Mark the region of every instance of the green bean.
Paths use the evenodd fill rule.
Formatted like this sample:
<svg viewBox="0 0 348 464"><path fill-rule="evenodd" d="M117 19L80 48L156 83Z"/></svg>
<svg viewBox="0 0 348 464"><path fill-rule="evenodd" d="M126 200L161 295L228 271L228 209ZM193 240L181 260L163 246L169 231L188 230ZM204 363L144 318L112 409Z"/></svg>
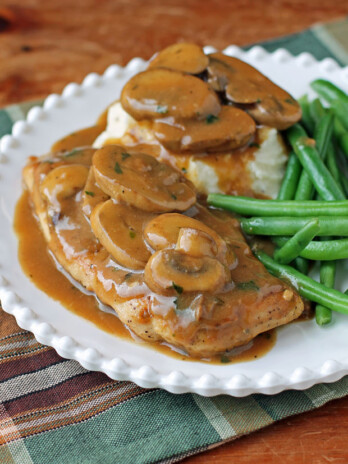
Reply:
<svg viewBox="0 0 348 464"><path fill-rule="evenodd" d="M329 81L322 79L316 79L310 84L313 89L318 93L318 95L325 99L330 104L335 100L340 100L344 102L348 103L348 95L342 90Z"/></svg>
<svg viewBox="0 0 348 464"><path fill-rule="evenodd" d="M287 135L290 142L303 167L306 171L320 196L326 201L337 200L344 200L345 196L328 170L319 156L317 151L301 126L296 124L287 130Z"/></svg>
<svg viewBox="0 0 348 464"><path fill-rule="evenodd" d="M310 113L315 124L316 127L324 116L326 111L318 97L311 102L309 107Z"/></svg>
<svg viewBox="0 0 348 464"><path fill-rule="evenodd" d="M287 165L286 169L280 189L277 198L279 200L291 200L294 198L296 191L299 178L301 173L302 167L300 162L298 158L293 151L289 156Z"/></svg>
<svg viewBox="0 0 348 464"><path fill-rule="evenodd" d="M348 133L346 133L341 135L338 141L339 143L339 145L344 154L348 157Z"/></svg>
<svg viewBox="0 0 348 464"><path fill-rule="evenodd" d="M254 217L250 218L241 218L241 224L242 228L245 233L251 235L289 236L293 235L303 228L311 217L304 218L300 217ZM348 237L348 217L332 217L322 216L318 218L320 227L320 230L317 236L339 236ZM301 253L301 256L306 257L303 253Z"/></svg>
<svg viewBox="0 0 348 464"><path fill-rule="evenodd" d="M338 166L336 156L335 150L332 142L329 146L327 154L326 164L328 169L332 175L336 182L339 187L347 198L348 194L348 179L346 183L346 178L342 179L342 175L344 177Z"/></svg>
<svg viewBox="0 0 348 464"><path fill-rule="evenodd" d="M338 240L333 240L313 241L308 244L305 249L301 250L300 256L312 260L324 261L346 259L348 258L348 239L336 239ZM283 246L288 239L285 237L275 237L274 242L279 246Z"/></svg>
<svg viewBox="0 0 348 464"><path fill-rule="evenodd" d="M317 109L313 110L313 113L317 115L314 133L314 137L319 155L321 159L325 160L333 129L334 116L331 112L326 114L323 109L319 100L318 99L319 104ZM310 177L306 170L302 171L295 196L295 200L309 200L313 198L314 188ZM315 101L311 105L311 109L315 102ZM322 107L323 112L320 111Z"/></svg>
<svg viewBox="0 0 348 464"><path fill-rule="evenodd" d="M340 171L337 164L336 156L333 144L331 143L328 148L326 163L329 170L336 181L336 182L340 183Z"/></svg>
<svg viewBox="0 0 348 464"><path fill-rule="evenodd" d="M315 313L316 323L320 326L326 325L330 323L332 319L332 314L331 309L328 308L322 305L317 304L315 309Z"/></svg>
<svg viewBox="0 0 348 464"><path fill-rule="evenodd" d="M314 134L314 138L316 142L316 146L319 153L320 158L324 160L326 159L327 151L331 142L333 130L334 117L333 113L330 111L325 114L325 113L316 126Z"/></svg>
<svg viewBox="0 0 348 464"><path fill-rule="evenodd" d="M341 172L340 173L340 182L347 197L348 197L348 180L345 175Z"/></svg>
<svg viewBox="0 0 348 464"><path fill-rule="evenodd" d="M275 261L265 253L261 251L253 251L257 257L272 274L278 277L289 280L291 283L298 291L301 296L329 308L330 309L344 314L348 314L348 296L334 289L328 288L296 270L290 266L280 264Z"/></svg>
<svg viewBox="0 0 348 464"><path fill-rule="evenodd" d="M274 255L274 259L278 262L282 264L287 264L294 260L300 253L312 240L317 234L320 228L318 219L312 219L300 230L292 237L279 249L275 251Z"/></svg>
<svg viewBox="0 0 348 464"><path fill-rule="evenodd" d="M333 288L335 283L336 263L333 261L321 262L320 273L320 283L324 285L329 288ZM316 321L318 325L325 325L331 322L332 316L330 309L320 304L317 304L315 309L315 313Z"/></svg>
<svg viewBox="0 0 348 464"><path fill-rule="evenodd" d="M299 201L304 200L311 200L313 197L314 192L314 188L310 178L306 170L302 170L301 176L300 177L295 195L295 200Z"/></svg>
<svg viewBox="0 0 348 464"><path fill-rule="evenodd" d="M347 158L348 156L348 134L344 127L340 121L337 117L335 117L334 122L334 134L339 147L345 155Z"/></svg>
<svg viewBox="0 0 348 464"><path fill-rule="evenodd" d="M346 133L345 129L343 125L339 119L335 116L334 121L334 129L333 129L335 137L338 139L343 135Z"/></svg>
<svg viewBox="0 0 348 464"><path fill-rule="evenodd" d="M308 260L305 259L300 256L298 256L294 261L294 265L297 270L306 275L308 274L309 268Z"/></svg>
<svg viewBox="0 0 348 464"><path fill-rule="evenodd" d="M244 216L251 216L256 215L264 217L267 216L275 217L282 216L300 217L333 216L339 216L348 217L348 200L338 201L322 201L310 200L306 201L284 200L263 200L240 196L233 196L221 194L209 194L207 199L208 203L216 207L220 207L240 214Z"/></svg>
<svg viewBox="0 0 348 464"><path fill-rule="evenodd" d="M338 119L341 123L345 130L348 130L348 102L346 103L343 102L339 100L336 100L331 103L331 106L332 110Z"/></svg>
<svg viewBox="0 0 348 464"><path fill-rule="evenodd" d="M299 97L298 103L300 104L302 111L302 117L301 121L304 125L307 131L311 134L313 134L315 125L314 121L310 113L310 108L309 104L308 97L309 96L305 95L300 98Z"/></svg>

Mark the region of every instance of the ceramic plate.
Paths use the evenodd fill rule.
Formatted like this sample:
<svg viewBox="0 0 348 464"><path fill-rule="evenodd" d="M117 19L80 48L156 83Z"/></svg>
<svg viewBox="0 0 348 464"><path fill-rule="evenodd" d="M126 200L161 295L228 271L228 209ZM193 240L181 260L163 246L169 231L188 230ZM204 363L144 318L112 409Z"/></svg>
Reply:
<svg viewBox="0 0 348 464"><path fill-rule="evenodd" d="M90 370L102 371L113 379L133 381L143 387L159 387L175 393L193 392L208 396L224 393L236 396L244 396L254 393L274 394L286 389L304 389L320 382L333 382L348 373L348 318L334 313L333 324L325 328L319 328L313 321L291 324L279 329L276 345L267 355L254 361L234 364L211 365L198 362L182 361L157 352L143 344L132 343L103 332L94 325L70 312L35 287L23 273L17 259L17 241L13 229L13 219L16 202L21 193L21 170L29 155L39 155L47 152L54 141L68 133L92 124L109 103L117 99L124 84L131 76L145 68L146 62L136 57L124 68L114 65L108 68L103 76L89 74L80 85L71 82L60 95L50 95L45 101L43 108L35 107L29 112L27 120L18 122L13 126L13 135L3 137L0 144L0 298L5 311L15 316L19 326L32 332L39 342L52 346L63 357L77 360L81 365ZM253 65L296 97L310 91L308 82L318 77L327 78L348 91L348 68L342 69L332 58L318 62L307 52L293 58L287 51L280 49L271 54L256 46L246 53L233 45L223 51L228 55L239 57ZM344 290L348 287L347 263L341 263L338 273L338 286ZM206 47L207 52L213 51L212 47Z"/></svg>

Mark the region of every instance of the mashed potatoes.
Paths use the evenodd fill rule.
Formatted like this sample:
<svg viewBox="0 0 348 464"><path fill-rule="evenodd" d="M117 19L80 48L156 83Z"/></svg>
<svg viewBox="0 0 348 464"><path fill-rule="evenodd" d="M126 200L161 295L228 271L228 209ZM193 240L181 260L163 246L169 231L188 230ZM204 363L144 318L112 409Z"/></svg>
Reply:
<svg viewBox="0 0 348 464"><path fill-rule="evenodd" d="M230 153L202 155L197 154L193 155L172 154L162 149L158 154L158 158L165 159L184 172L189 179L193 182L199 191L205 194L212 193L223 193L253 196L264 196L275 198L279 190L287 159L287 150L280 134L275 128L262 127L257 130L258 143L250 146L243 150ZM96 149L111 143L120 143L124 145L145 144L156 145L157 141L152 131L150 121L136 122L122 107L120 102L115 102L108 110L106 130L99 135L93 145Z"/></svg>

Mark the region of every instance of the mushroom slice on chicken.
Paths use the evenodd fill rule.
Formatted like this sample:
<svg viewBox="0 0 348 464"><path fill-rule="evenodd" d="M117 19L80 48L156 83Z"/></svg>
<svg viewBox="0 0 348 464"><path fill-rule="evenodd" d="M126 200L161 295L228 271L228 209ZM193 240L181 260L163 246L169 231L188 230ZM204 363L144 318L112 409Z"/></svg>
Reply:
<svg viewBox="0 0 348 464"><path fill-rule="evenodd" d="M112 200L109 200L104 203L101 203L94 208L91 215L91 226L94 233L100 242L119 264L127 268L137 270L143 269L151 255L150 251L146 246L143 237L143 226L155 216L149 212L142 211L128 205L117 203Z"/></svg>
<svg viewBox="0 0 348 464"><path fill-rule="evenodd" d="M199 246L203 244L205 250L207 246L206 239L207 236L211 242L212 249L216 250L215 256L225 264L232 266L235 261L235 257L233 253L229 252L225 241L211 228L199 220L177 213L169 213L160 215L149 221L144 230L144 237L148 244L155 250L160 250L177 246L181 251L184 250L192 254L193 247L195 246L191 243L193 238L192 233L197 241L196 245ZM184 235L182 230L187 230ZM196 251L192 255L197 255Z"/></svg>
<svg viewBox="0 0 348 464"><path fill-rule="evenodd" d="M90 168L86 183L82 194L83 196L83 203L82 210L88 218L91 214L95 206L96 206L100 203L104 202L109 199L109 195L105 194L101 188L97 185L95 178L93 168Z"/></svg>
<svg viewBox="0 0 348 464"><path fill-rule="evenodd" d="M193 256L180 250L172 249L166 249L158 251L151 256L145 268L145 280L148 286L156 293L167 295L174 295L185 292L208 292L215 293L221 290L228 281L230 276L228 271L224 265L218 260L209 256Z"/></svg>
<svg viewBox="0 0 348 464"><path fill-rule="evenodd" d="M196 200L196 194L191 183L184 178L180 173L169 166L159 162L151 156L129 150L117 145L108 145L97 151L93 158L94 175L99 186L114 199L121 200L140 209L153 212L184 211L194 204Z"/></svg>

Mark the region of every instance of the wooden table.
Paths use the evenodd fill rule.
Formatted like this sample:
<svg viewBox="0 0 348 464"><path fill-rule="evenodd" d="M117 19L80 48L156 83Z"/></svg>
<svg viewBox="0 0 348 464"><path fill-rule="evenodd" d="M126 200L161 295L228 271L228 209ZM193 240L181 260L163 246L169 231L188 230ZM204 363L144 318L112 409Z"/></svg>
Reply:
<svg viewBox="0 0 348 464"><path fill-rule="evenodd" d="M148 58L156 51L173 42L185 40L223 48L231 43L243 45L299 31L319 21L328 21L348 14L348 0L216 0L212 1L202 0L48 0L0 0L0 105L41 98L52 92L60 92L67 83L73 81L80 82L88 72L103 72L110 63L124 64L134 56ZM186 460L187 464L232 462L236 464L255 463L310 464L329 463L348 463L348 398L333 402L318 410L285 420L249 436Z"/></svg>

